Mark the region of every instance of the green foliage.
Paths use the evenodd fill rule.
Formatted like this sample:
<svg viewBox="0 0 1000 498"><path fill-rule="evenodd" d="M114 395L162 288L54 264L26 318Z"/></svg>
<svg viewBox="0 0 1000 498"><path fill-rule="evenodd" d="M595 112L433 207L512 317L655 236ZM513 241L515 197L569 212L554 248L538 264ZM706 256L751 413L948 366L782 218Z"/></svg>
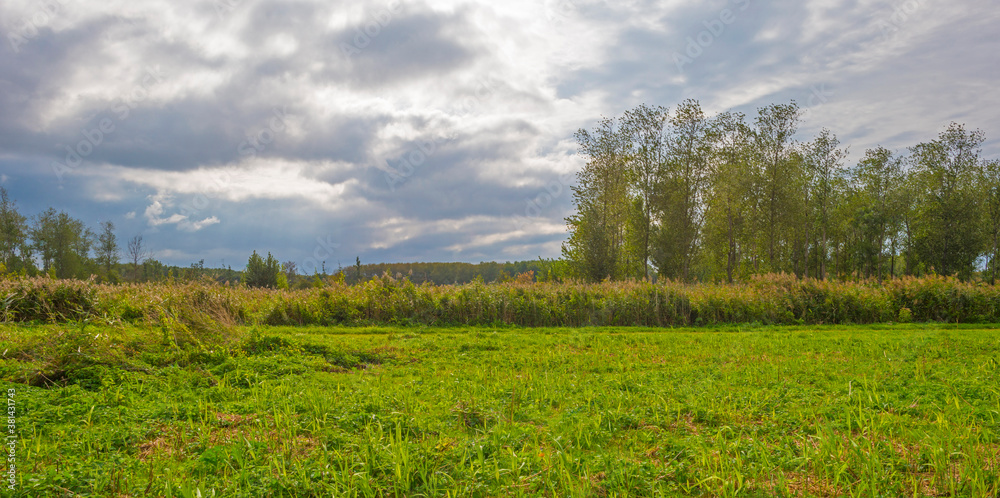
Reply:
<svg viewBox="0 0 1000 498"><path fill-rule="evenodd" d="M41 260L43 269L47 272L52 271L57 278L84 278L90 274L90 263L89 254L93 243L94 235L81 220L74 219L64 212L57 212L52 207L37 216L30 233L33 246Z"/></svg>
<svg viewBox="0 0 1000 498"><path fill-rule="evenodd" d="M979 184L982 190L982 196L986 221L984 225L984 239L986 244L988 261L986 268L987 279L994 285L1000 275L1000 160L992 160L983 164L979 172Z"/></svg>
<svg viewBox="0 0 1000 498"><path fill-rule="evenodd" d="M668 126L664 133L665 162L661 167L655 186L656 192L652 197L655 227L652 258L661 275L669 278L690 279L697 251L698 240L702 232L704 213L700 202L707 193L715 131L697 101L687 99L677 107L667 122Z"/></svg>
<svg viewBox="0 0 1000 498"><path fill-rule="evenodd" d="M909 207L906 197L902 159L883 147L866 150L865 156L850 173L854 186L844 203L849 215L853 220L851 226L856 236L857 257L856 266L867 276L896 275L899 250L904 248L903 228L906 212Z"/></svg>
<svg viewBox="0 0 1000 498"><path fill-rule="evenodd" d="M879 278L931 273L973 280L981 270L994 283L1000 271L1000 167L980 156L984 134L953 122L937 139L911 146L909 157L898 156L881 146L867 151L855 168L846 167L847 150L830 130L824 129L809 142L795 140L802 111L795 102L761 107L751 125L738 112L706 117L697 101L687 100L670 113L666 108L641 105L625 112L621 118L603 118L595 130L576 133L580 153L587 161L573 185L575 212L566 218L569 237L561 251L574 277L593 282L659 276L688 282L710 280L731 282L754 275L785 272L804 278Z"/></svg>
<svg viewBox="0 0 1000 498"><path fill-rule="evenodd" d="M106 221L100 224L101 230L98 238L96 262L103 271L102 273L106 278L110 278L112 272L119 262L119 256L120 250L114 230L114 224L110 221Z"/></svg>
<svg viewBox="0 0 1000 498"><path fill-rule="evenodd" d="M350 285L330 279L318 287L290 290L228 286L205 282L114 285L40 278L10 278L0 281L0 310L5 321L60 323L87 319L97 323L128 323L162 325L177 331L170 343L209 344L204 339L235 325L423 325L612 326L679 326L748 323L779 324L884 323L896 321L902 308L910 309L915 322L939 321L972 323L1000 322L1000 288L938 276L852 282L803 280L790 275L757 276L742 284L686 284L670 281L585 283L536 281L533 273L524 272L505 283L485 283L480 280L456 286L417 285L407 279L384 274L359 285Z"/></svg>
<svg viewBox="0 0 1000 498"><path fill-rule="evenodd" d="M34 265L31 245L28 239L30 231L27 222L27 218L18 211L15 202L9 198L7 190L0 186L0 260L6 271L11 272L34 270Z"/></svg>
<svg viewBox="0 0 1000 498"><path fill-rule="evenodd" d="M979 149L985 138L981 131L966 131L962 125L952 123L936 140L913 147L914 181L922 194L918 198L919 213L914 228L915 257L939 274L970 277L984 248L982 233L983 220L980 202L982 193L977 184L977 173L980 166Z"/></svg>
<svg viewBox="0 0 1000 498"><path fill-rule="evenodd" d="M635 207L630 190L634 181L635 169L628 166L633 156L629 127L621 120L604 117L593 132L581 129L575 135L582 153L587 159L587 165L577 175L578 184L572 187L574 203L579 213L566 219L570 235L562 250L563 257L569 262L573 275L590 281L600 281L607 278L616 279L637 276L645 262L637 261L636 244L629 244L629 222L635 215Z"/></svg>
<svg viewBox="0 0 1000 498"><path fill-rule="evenodd" d="M242 282L249 287L280 288L287 288L287 280L281 270L281 265L275 257L268 253L266 260L254 251L249 259L242 276Z"/></svg>
<svg viewBox="0 0 1000 498"><path fill-rule="evenodd" d="M16 392L17 458L31 463L18 471L12 497L61 496L570 496L995 496L1000 489L1000 470L997 466L998 329L949 325L854 327L732 327L711 331L615 328L519 330L515 329L243 328L234 342L210 350L162 348L157 328L55 326L0 326L0 379ZM29 382L42 365L58 382ZM829 282L817 282L812 291L821 300Z"/></svg>
<svg viewBox="0 0 1000 498"><path fill-rule="evenodd" d="M561 260L540 258L533 261L462 263L455 262L405 263L385 263L365 264L361 265L361 275L366 276L382 275L387 272L392 275L400 275L418 285L426 283L441 285L470 283L477 277L481 277L484 282L496 282L502 274L515 275L531 271L541 279L550 278L556 280L569 278L568 262ZM336 272L330 277L337 281L342 278L343 283L356 284L365 280L358 280L356 267ZM320 286L326 281L320 277Z"/></svg>
<svg viewBox="0 0 1000 498"><path fill-rule="evenodd" d="M81 321L98 315L98 287L83 281L57 280L51 278L10 279L3 283L3 321L38 321L50 323L60 323Z"/></svg>
<svg viewBox="0 0 1000 498"><path fill-rule="evenodd" d="M638 258L642 265L641 279L652 275L649 268L657 215L654 205L662 199L657 193L657 187L661 182L663 171L668 155L665 139L664 123L670 119L669 110L661 106L648 106L644 104L626 112L623 118L623 132L627 135L630 148L629 171L633 186L633 207L629 222L629 248Z"/></svg>

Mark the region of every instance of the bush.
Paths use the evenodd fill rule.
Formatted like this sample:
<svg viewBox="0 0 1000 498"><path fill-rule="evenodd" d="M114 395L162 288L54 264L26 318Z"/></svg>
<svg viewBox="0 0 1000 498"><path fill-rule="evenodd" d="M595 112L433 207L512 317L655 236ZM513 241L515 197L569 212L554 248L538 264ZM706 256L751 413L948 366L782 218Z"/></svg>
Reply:
<svg viewBox="0 0 1000 498"><path fill-rule="evenodd" d="M501 325L530 326L707 326L738 323L785 324L825 324L947 321L971 323L1000 322L1000 287L970 283L937 276L891 280L884 283L800 280L788 275L763 276L735 285L630 282L608 282L591 284L540 282L473 283L461 285L419 285L387 274L353 286L337 281L325 281L322 287L292 290L261 287L231 287L207 282L179 284L161 283L111 285L92 282L50 280L43 277L0 281L0 315L4 321L35 321L55 323L89 320L94 323L133 323L168 327L175 343L207 344L226 341L229 328L239 325Z"/></svg>

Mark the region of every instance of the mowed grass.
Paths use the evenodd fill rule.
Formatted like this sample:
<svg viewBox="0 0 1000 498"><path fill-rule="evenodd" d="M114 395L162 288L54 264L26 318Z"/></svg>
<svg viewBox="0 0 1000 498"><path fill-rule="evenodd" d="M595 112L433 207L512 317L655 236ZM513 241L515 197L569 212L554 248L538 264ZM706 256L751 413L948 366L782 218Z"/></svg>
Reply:
<svg viewBox="0 0 1000 498"><path fill-rule="evenodd" d="M17 490L4 496L705 496L997 496L1000 485L1000 328L945 325L688 329L598 328L567 329L349 328L268 327L239 329L227 344L184 346L162 328L62 326L0 327L3 387L17 389Z"/></svg>

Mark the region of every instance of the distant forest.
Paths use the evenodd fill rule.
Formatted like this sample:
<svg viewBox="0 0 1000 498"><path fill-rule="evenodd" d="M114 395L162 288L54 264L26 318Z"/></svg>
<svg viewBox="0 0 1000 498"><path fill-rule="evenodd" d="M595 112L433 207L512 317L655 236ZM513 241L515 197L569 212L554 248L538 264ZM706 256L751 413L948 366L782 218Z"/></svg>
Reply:
<svg viewBox="0 0 1000 498"><path fill-rule="evenodd" d="M580 130L576 135L580 153L588 159L573 188L576 213L567 220L570 236L562 250L572 275L587 280L642 278L656 275L684 281L737 281L758 274L782 272L810 278L850 277L885 278L889 276L935 274L994 282L1000 272L1000 162L982 157L983 132L952 123L934 139L911 146L903 153L878 147L865 151L857 163L847 165L847 150L827 128L806 143L794 139L803 113L794 102L761 107L751 123L742 113L728 112L708 117L695 100L687 100L671 111L667 107L641 105L616 118L604 118L594 130Z"/></svg>
<svg viewBox="0 0 1000 498"><path fill-rule="evenodd" d="M53 278L74 279L94 278L101 282L115 283L126 282L200 281L207 280L225 284L244 282L265 287L284 287L299 288L323 285L330 280L339 280L352 284L386 274L409 278L413 283L462 284L479 279L485 282L501 282L528 278L534 281L556 280L564 276L567 270L561 261L539 259L535 261L467 263L394 263L362 264L359 257L351 267L333 269L312 275L301 274L293 261L280 262L270 254L265 258L254 253L249 256L248 263L237 268L210 268L201 260L186 267L166 265L155 259L154 253L140 234L121 242L111 221L101 222L95 232L82 221L52 208L30 217L21 213L6 189L0 186L0 274L30 276L47 275Z"/></svg>
<svg viewBox="0 0 1000 498"><path fill-rule="evenodd" d="M394 277L405 277L417 284L428 282L439 285L448 284L460 284L472 282L478 278L485 282L502 282L528 278L534 281L552 281L559 280L565 276L567 271L566 265L563 261L540 259L536 260L499 263L495 262L485 262L476 264L464 263L385 263L361 265L360 269L361 281L387 273ZM353 267L339 270L344 274L346 283L356 283L358 279L358 267Z"/></svg>

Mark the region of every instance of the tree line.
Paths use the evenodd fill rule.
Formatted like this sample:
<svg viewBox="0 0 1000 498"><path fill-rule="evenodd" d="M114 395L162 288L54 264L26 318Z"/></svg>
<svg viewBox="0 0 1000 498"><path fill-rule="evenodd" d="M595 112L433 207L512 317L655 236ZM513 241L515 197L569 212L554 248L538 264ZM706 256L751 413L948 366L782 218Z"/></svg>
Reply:
<svg viewBox="0 0 1000 498"><path fill-rule="evenodd" d="M140 233L123 242L116 235L114 222L102 221L95 232L82 221L65 212L49 208L33 217L22 214L6 189L0 186L0 274L15 274L25 276L47 275L53 278L68 279L85 279L94 277L103 282L117 283L127 281L139 282L173 280L194 280L208 278L222 282L240 280L240 272L229 269L206 268L204 259L187 267L165 265L153 257L153 253Z"/></svg>
<svg viewBox="0 0 1000 498"><path fill-rule="evenodd" d="M641 105L615 118L603 118L593 130L580 129L575 136L586 162L573 189L574 214L566 219L569 235L561 250L572 275L589 280L666 277L685 281L737 281L755 274L785 272L805 278L886 277L934 273L968 279L980 277L994 283L1000 272L1000 162L982 157L983 132L952 122L935 139L912 146L904 154L879 146L865 151L858 163L847 165L848 150L828 128L804 143L795 139L803 112L795 102L761 107L752 121L738 111L707 116L697 100L686 100L672 110L662 106Z"/></svg>
<svg viewBox="0 0 1000 498"><path fill-rule="evenodd" d="M346 284L356 284L387 273L393 276L404 277L418 285L426 283L437 285L464 284L473 282L478 279L487 283L513 281L530 277L533 282L557 281L565 277L567 272L564 261L540 258L536 260L507 262L502 263L496 262L467 263L449 262L379 263L362 265L359 258L353 267L337 268L335 275L342 275Z"/></svg>
<svg viewBox="0 0 1000 498"><path fill-rule="evenodd" d="M14 274L26 276L48 275L53 278L70 279L87 279L93 277L102 282L114 283L127 282L212 280L230 284L241 283L251 287L286 288L322 287L333 281L356 284L384 275L404 276L417 284L463 284L479 279L485 282L502 282L528 278L534 281L559 280L568 273L562 261L540 259L533 261L466 263L383 263L362 265L359 257L353 266L327 272L326 261L315 275L302 275L294 261L279 262L270 252L265 255L252 252L245 267L239 269L206 267L204 259L185 267L165 265L156 259L142 235L138 234L121 244L111 221L100 222L96 233L81 220L51 208L31 217L21 213L5 188L0 187L0 274Z"/></svg>
<svg viewBox="0 0 1000 498"><path fill-rule="evenodd" d="M49 274L56 278L84 278L92 274L102 273L107 277L117 278L117 267L121 250L114 232L114 225L109 220L100 224L99 232L96 234L80 220L74 218L65 212L57 212L53 207L31 218L21 214L5 188L0 187L0 263L6 273L17 273L31 275L42 273Z"/></svg>

